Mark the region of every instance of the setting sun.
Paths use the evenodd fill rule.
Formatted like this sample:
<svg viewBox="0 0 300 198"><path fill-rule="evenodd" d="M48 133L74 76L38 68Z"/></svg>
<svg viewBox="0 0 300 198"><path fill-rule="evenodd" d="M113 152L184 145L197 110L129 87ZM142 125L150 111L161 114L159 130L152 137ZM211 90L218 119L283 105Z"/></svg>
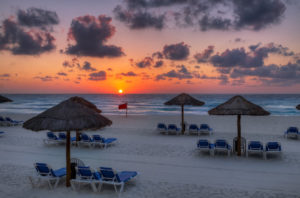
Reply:
<svg viewBox="0 0 300 198"><path fill-rule="evenodd" d="M118 92L121 94L123 93L123 90L121 89L120 88Z"/></svg>

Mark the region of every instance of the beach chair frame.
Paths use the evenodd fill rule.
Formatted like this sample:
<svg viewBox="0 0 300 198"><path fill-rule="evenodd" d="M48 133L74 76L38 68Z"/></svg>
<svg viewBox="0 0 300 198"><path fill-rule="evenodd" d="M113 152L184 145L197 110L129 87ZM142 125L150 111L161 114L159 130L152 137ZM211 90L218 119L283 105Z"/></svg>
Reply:
<svg viewBox="0 0 300 198"><path fill-rule="evenodd" d="M263 147L263 143L259 141L249 141L248 144L246 155L248 158L249 154L261 154L264 159L265 157L264 149Z"/></svg>
<svg viewBox="0 0 300 198"><path fill-rule="evenodd" d="M189 126L188 135L196 135L194 134L199 135L199 127L195 124L190 124Z"/></svg>
<svg viewBox="0 0 300 198"><path fill-rule="evenodd" d="M199 131L198 130L198 135L205 134L212 135L212 128L207 124L200 124Z"/></svg>
<svg viewBox="0 0 300 198"><path fill-rule="evenodd" d="M54 173L55 172L48 164L42 163L34 163L34 164L36 171L37 174L34 176L29 176L29 179L32 185L32 187L36 187L36 186L40 187L42 183L41 181L45 181L47 182L50 189L53 189L57 187L60 180L62 180L63 177L64 179L65 174L62 176L55 176ZM40 167L43 167L46 171L47 169L49 170L45 172L41 172L40 170ZM65 171L65 168L62 168L62 169L55 170L58 171L63 170ZM54 184L51 183L55 182L54 183Z"/></svg>
<svg viewBox="0 0 300 198"><path fill-rule="evenodd" d="M180 134L180 130L177 126L176 124L169 124L168 127L167 132L168 130L168 135L179 135Z"/></svg>
<svg viewBox="0 0 300 198"><path fill-rule="evenodd" d="M116 192L117 193L122 193L124 190L125 183L129 181L139 174L136 172L128 171L124 171L119 173L114 170L114 169L106 167L100 167L98 170L98 171L101 175L101 183L98 188L100 188L97 190L101 191L103 183L104 184L113 185ZM130 177L125 181L120 181L119 176L119 174L126 173L126 172L131 173L135 173L134 176ZM119 191L118 189L119 186Z"/></svg>
<svg viewBox="0 0 300 198"><path fill-rule="evenodd" d="M270 154L275 154L280 155L281 158L282 156L282 150L281 143L279 142L267 142L265 146L265 154L264 158L267 159L267 155ZM270 148L270 144L276 144L277 146L278 147L274 149Z"/></svg>
<svg viewBox="0 0 300 198"><path fill-rule="evenodd" d="M228 140L222 139L217 139L214 144L214 155L219 152L226 152L229 157L232 151L231 145L226 141ZM224 142L224 146L223 144Z"/></svg>
<svg viewBox="0 0 300 198"><path fill-rule="evenodd" d="M167 134L168 133L167 126L166 124L162 123L158 123L157 126L156 130L160 133L163 134Z"/></svg>
<svg viewBox="0 0 300 198"><path fill-rule="evenodd" d="M284 137L287 138L299 139L298 138L300 134L299 133L299 129L296 127L289 127L284 133Z"/></svg>
<svg viewBox="0 0 300 198"><path fill-rule="evenodd" d="M71 179L70 181L72 189L75 191L80 188L81 185L84 184L90 185L94 193L98 191L97 185L100 185L101 179L100 175L96 179L95 174L100 174L88 167L84 167L78 166L74 169L76 169L77 176L76 179ZM76 186L77 183L77 188Z"/></svg>

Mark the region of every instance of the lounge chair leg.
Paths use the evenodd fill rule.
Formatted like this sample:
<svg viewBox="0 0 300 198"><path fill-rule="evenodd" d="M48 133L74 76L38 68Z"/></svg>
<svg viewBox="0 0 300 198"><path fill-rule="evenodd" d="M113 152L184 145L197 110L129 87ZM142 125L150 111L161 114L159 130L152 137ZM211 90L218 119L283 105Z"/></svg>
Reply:
<svg viewBox="0 0 300 198"><path fill-rule="evenodd" d="M91 183L91 185L93 192L97 192L97 187L96 189L95 183Z"/></svg>
<svg viewBox="0 0 300 198"><path fill-rule="evenodd" d="M53 188L50 180L48 180L48 184L50 189L52 190Z"/></svg>
<svg viewBox="0 0 300 198"><path fill-rule="evenodd" d="M102 189L102 183L99 183L98 189L99 193Z"/></svg>
<svg viewBox="0 0 300 198"><path fill-rule="evenodd" d="M74 181L69 182L71 183L71 186L72 190L76 191L76 189Z"/></svg>
<svg viewBox="0 0 300 198"><path fill-rule="evenodd" d="M114 188L117 193L118 193L118 191L116 185L114 183Z"/></svg>
<svg viewBox="0 0 300 198"><path fill-rule="evenodd" d="M120 193L123 192L124 188L124 183L122 183L120 189Z"/></svg>

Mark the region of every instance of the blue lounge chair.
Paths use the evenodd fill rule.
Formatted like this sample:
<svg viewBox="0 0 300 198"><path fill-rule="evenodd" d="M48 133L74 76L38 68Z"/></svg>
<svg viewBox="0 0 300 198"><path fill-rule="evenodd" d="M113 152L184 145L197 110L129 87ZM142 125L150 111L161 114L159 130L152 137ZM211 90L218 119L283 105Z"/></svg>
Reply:
<svg viewBox="0 0 300 198"><path fill-rule="evenodd" d="M58 142L61 143L66 143L66 139L67 137L65 133L60 132L58 136ZM77 142L76 141L76 137L71 137L70 139L71 143Z"/></svg>
<svg viewBox="0 0 300 198"><path fill-rule="evenodd" d="M7 121L6 120L4 117L0 116L0 126L12 126L13 124Z"/></svg>
<svg viewBox="0 0 300 198"><path fill-rule="evenodd" d="M81 140L79 142L80 145L85 146L91 147L94 146L94 142L92 138L86 134L84 133L82 133L81 136Z"/></svg>
<svg viewBox="0 0 300 198"><path fill-rule="evenodd" d="M157 127L157 131L161 132L159 133L165 133L163 134L167 133L167 126L163 123L158 123Z"/></svg>
<svg viewBox="0 0 300 198"><path fill-rule="evenodd" d="M217 152L221 151L222 152L227 152L228 156L230 156L231 151L231 147L226 140L222 139L219 139L215 141L214 148L214 153Z"/></svg>
<svg viewBox="0 0 300 198"><path fill-rule="evenodd" d="M11 124L15 126L18 125L22 124L23 122L24 121L19 121L11 119L10 117L6 117L5 119L6 121L11 123Z"/></svg>
<svg viewBox="0 0 300 198"><path fill-rule="evenodd" d="M44 163L36 163L34 164L37 174L36 176L29 177L30 180L33 187L37 184L39 185L41 184L41 180L47 181L48 184L50 189L56 188L59 182L66 174L66 168L62 168L57 170L53 170L48 164ZM54 186L52 186L52 181L54 181ZM35 181L36 180L38 181Z"/></svg>
<svg viewBox="0 0 300 198"><path fill-rule="evenodd" d="M100 146L106 148L109 146L110 146L116 142L117 140L117 138L104 138L99 135L95 135L91 136L93 137L92 139L94 147L95 146Z"/></svg>
<svg viewBox="0 0 300 198"><path fill-rule="evenodd" d="M42 141L46 144L50 144L54 143L55 144L59 143L58 137L52 132L50 131L51 132L47 132L47 139L45 139Z"/></svg>
<svg viewBox="0 0 300 198"><path fill-rule="evenodd" d="M119 192L121 193L124 189L124 187L125 183L129 181L139 174L138 173L134 171L127 171L117 172L111 168L104 167L100 167L98 171L100 172L102 180L101 181L101 185L99 186L99 190L101 190L102 184L108 184L113 185L115 190L117 193ZM120 186L120 190L118 191L117 186Z"/></svg>
<svg viewBox="0 0 300 198"><path fill-rule="evenodd" d="M101 177L100 173L97 172L91 169L90 167L86 166L80 166L76 167L76 172L77 174L76 179L72 179L71 182L71 186L73 190L76 190L76 183L78 184L78 188L80 188L80 184L89 184L94 192L97 192L97 184L100 185Z"/></svg>
<svg viewBox="0 0 300 198"><path fill-rule="evenodd" d="M199 134L204 133L211 135L212 133L212 128L209 128L211 127L207 124L201 124L199 130Z"/></svg>
<svg viewBox="0 0 300 198"><path fill-rule="evenodd" d="M179 135L180 133L180 129L174 124L169 124L168 127L168 134L172 134Z"/></svg>
<svg viewBox="0 0 300 198"><path fill-rule="evenodd" d="M5 133L6 132L0 131L0 137L4 135Z"/></svg>
<svg viewBox="0 0 300 198"><path fill-rule="evenodd" d="M198 134L199 130L199 127L195 124L190 124L189 127L189 134Z"/></svg>
<svg viewBox="0 0 300 198"><path fill-rule="evenodd" d="M287 129L288 130L284 132L284 136L288 138L298 138L299 133L300 135L298 128L296 127L290 127Z"/></svg>
<svg viewBox="0 0 300 198"><path fill-rule="evenodd" d="M197 144L197 148L201 151L207 151L211 154L213 152L211 152L214 148L214 144L211 144L210 141L209 141L205 139L201 139L199 140L198 140Z"/></svg>
<svg viewBox="0 0 300 198"><path fill-rule="evenodd" d="M263 144L259 141L250 141L248 144L248 148L246 154L248 158L249 153L258 153L262 155L264 158L264 153Z"/></svg>
<svg viewBox="0 0 300 198"><path fill-rule="evenodd" d="M280 154L281 156L282 147L281 149L281 144L278 142L267 142L265 148L265 158L267 158L267 154L273 154L271 153Z"/></svg>

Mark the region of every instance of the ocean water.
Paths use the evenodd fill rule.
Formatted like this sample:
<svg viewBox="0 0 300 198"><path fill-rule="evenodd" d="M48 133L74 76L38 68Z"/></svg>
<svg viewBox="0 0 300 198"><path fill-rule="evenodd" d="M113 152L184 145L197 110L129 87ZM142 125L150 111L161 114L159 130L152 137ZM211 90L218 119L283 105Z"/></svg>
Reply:
<svg viewBox="0 0 300 198"><path fill-rule="evenodd" d="M0 103L0 113L40 113L64 100L76 95L83 97L95 104L98 108L102 110L103 114L116 115L125 114L124 110L118 110L118 105L127 102L128 104L128 114L140 115L157 114L174 115L179 113L181 107L175 106L167 106L163 104L177 95L175 94L126 94L122 95L112 94L53 94L5 94L4 96L11 98L14 102L8 103ZM273 115L300 115L300 111L295 108L300 102L300 94L244 94L243 96L252 102L261 106ZM234 95L227 94L190 94L194 97L206 103L202 107L185 106L185 114L194 114L203 115L208 114L207 111L226 101Z"/></svg>

